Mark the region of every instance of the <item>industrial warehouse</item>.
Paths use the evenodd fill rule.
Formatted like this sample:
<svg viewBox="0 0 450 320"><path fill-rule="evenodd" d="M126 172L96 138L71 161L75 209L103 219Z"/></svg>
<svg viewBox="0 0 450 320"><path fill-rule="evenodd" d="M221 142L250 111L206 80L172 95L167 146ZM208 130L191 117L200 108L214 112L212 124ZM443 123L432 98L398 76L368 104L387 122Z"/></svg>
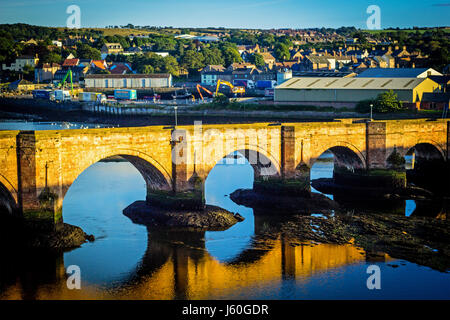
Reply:
<svg viewBox="0 0 450 320"><path fill-rule="evenodd" d="M91 74L85 76L85 88L131 88L135 89L158 88L172 87L172 74Z"/></svg>
<svg viewBox="0 0 450 320"><path fill-rule="evenodd" d="M311 105L319 105L323 102L336 107L343 106L353 106L358 102L363 100L374 99L381 93L392 90L398 95L399 100L408 103L415 103L421 101L424 93L431 93L436 92L439 88L439 84L428 78L322 78L317 78L310 77L301 78L295 77L285 82L275 88L274 99L275 102L297 102L307 103Z"/></svg>

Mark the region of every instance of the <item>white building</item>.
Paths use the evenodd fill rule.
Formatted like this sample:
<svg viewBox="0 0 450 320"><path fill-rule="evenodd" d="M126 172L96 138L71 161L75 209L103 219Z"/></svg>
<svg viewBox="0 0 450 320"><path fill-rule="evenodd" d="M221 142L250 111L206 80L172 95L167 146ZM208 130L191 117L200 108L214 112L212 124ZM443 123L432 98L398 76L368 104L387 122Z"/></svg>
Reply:
<svg viewBox="0 0 450 320"><path fill-rule="evenodd" d="M172 74L92 74L90 75L86 75L85 80L85 87L87 88L116 89L121 88L138 89L159 88L168 87L172 87Z"/></svg>
<svg viewBox="0 0 450 320"><path fill-rule="evenodd" d="M31 56L21 56L15 59L17 60L9 66L5 65L7 64L2 64L2 70L7 70L19 72L22 72L24 67L27 65L32 66L30 67L35 67L39 61L38 57L36 55L35 57Z"/></svg>

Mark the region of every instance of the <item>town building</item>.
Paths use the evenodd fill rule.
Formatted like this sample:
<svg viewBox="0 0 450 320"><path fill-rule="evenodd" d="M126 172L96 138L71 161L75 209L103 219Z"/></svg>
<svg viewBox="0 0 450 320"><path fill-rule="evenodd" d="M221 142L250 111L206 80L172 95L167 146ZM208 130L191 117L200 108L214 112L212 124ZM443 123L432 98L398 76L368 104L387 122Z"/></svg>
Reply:
<svg viewBox="0 0 450 320"><path fill-rule="evenodd" d="M11 71L22 72L25 66L29 66L34 68L38 63L39 59L36 54L36 56L28 56L24 55L17 58L16 58L15 62L8 66L6 64L2 64L2 70L7 70Z"/></svg>
<svg viewBox="0 0 450 320"><path fill-rule="evenodd" d="M53 80L54 78L55 73L59 70L61 70L61 66L58 64L54 63L50 64L46 63L47 64L43 64L41 68L35 68L35 80L37 83L44 82L49 82Z"/></svg>
<svg viewBox="0 0 450 320"><path fill-rule="evenodd" d="M201 77L201 83L204 85L215 85L220 77L225 71L226 70L224 66L220 65L209 65L205 67L204 67L200 73Z"/></svg>
<svg viewBox="0 0 450 320"><path fill-rule="evenodd" d="M121 88L140 89L157 88L172 87L172 74L91 74L85 76L85 87L87 88L116 89Z"/></svg>
<svg viewBox="0 0 450 320"><path fill-rule="evenodd" d="M124 51L122 45L119 43L106 43L102 46L101 51L101 58L104 59L105 59L105 57L111 54L115 55L120 54L122 54Z"/></svg>
<svg viewBox="0 0 450 320"><path fill-rule="evenodd" d="M349 106L353 106L358 102L363 100L374 99L381 93L392 90L396 93L400 101L411 103L421 102L424 93L431 93L439 91L439 85L430 79L426 78L319 78L304 78L294 77L275 88L274 100L277 102L292 102L305 103L314 105L320 102L327 102L328 106L346 102Z"/></svg>

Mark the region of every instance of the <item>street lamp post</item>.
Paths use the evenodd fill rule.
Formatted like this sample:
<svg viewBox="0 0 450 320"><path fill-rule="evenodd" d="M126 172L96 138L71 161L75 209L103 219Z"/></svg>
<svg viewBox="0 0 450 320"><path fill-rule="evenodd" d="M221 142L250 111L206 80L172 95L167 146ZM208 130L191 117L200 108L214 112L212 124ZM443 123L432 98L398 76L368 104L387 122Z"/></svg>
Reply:
<svg viewBox="0 0 450 320"><path fill-rule="evenodd" d="M174 108L175 112L175 126L177 126L177 108L179 107L175 106Z"/></svg>
<svg viewBox="0 0 450 320"><path fill-rule="evenodd" d="M372 122L373 116L373 104L370 104L370 119Z"/></svg>

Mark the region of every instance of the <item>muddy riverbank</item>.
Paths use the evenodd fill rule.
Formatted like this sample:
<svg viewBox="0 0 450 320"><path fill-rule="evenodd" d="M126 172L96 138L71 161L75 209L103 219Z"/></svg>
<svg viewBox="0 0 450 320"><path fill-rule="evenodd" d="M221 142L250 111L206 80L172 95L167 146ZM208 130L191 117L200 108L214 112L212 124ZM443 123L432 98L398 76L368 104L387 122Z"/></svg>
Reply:
<svg viewBox="0 0 450 320"><path fill-rule="evenodd" d="M312 212L321 212L325 210L334 210L339 208L339 206L336 202L321 194L305 192L305 196L299 197L300 196L278 195L264 193L260 193L250 189L239 189L230 194L230 199L234 201L235 203L260 210L271 210L269 211L277 210L281 214L286 213L291 214L295 213L302 214L308 214Z"/></svg>
<svg viewBox="0 0 450 320"><path fill-rule="evenodd" d="M369 256L376 257L382 253L386 253L393 258L402 259L422 265L447 273L450 269L450 221L426 217L407 217L394 215L362 214L345 214L332 216L327 215L317 216L294 216L288 221L281 223L279 227L282 234L290 239L292 245L297 245L306 241L313 243L335 243L339 244L352 243L364 249Z"/></svg>
<svg viewBox="0 0 450 320"><path fill-rule="evenodd" d="M21 248L40 249L44 249L54 251L65 251L79 247L85 243L95 241L95 237L84 232L80 227L64 223L54 228L42 228L28 223L24 223L20 221L1 218L0 237L2 243L15 243L13 245Z"/></svg>
<svg viewBox="0 0 450 320"><path fill-rule="evenodd" d="M222 230L226 230L235 224L244 220L242 216L231 212L216 206L208 205L202 210L196 210L164 209L160 207L150 205L145 201L137 201L123 210L123 214L129 218L133 223L140 224L150 227L187 228L206 231L207 230L213 231Z"/></svg>

